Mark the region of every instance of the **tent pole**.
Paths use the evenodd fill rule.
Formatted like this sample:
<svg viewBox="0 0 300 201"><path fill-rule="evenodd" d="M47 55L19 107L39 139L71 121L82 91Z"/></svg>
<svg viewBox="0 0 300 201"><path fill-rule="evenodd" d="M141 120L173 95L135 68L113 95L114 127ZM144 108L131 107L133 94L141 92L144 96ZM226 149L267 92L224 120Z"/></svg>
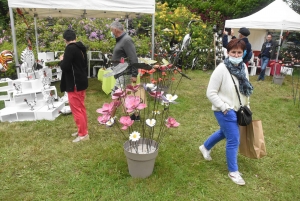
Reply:
<svg viewBox="0 0 300 201"><path fill-rule="evenodd" d="M281 41L281 37L283 33L283 29L281 29L280 37L279 40L279 44L277 52L275 66L273 78L272 80L274 84L274 78L276 75L277 70L276 72L277 65L278 66L279 66L281 72L281 66L279 65L276 64L278 64L278 60L280 49L281 45L280 47Z"/></svg>
<svg viewBox="0 0 300 201"><path fill-rule="evenodd" d="M151 59L154 60L154 53L155 43L154 39L155 35L155 12L152 16L152 39L151 43L152 43L151 55Z"/></svg>
<svg viewBox="0 0 300 201"><path fill-rule="evenodd" d="M278 61L279 53L281 46L280 47L281 41L281 37L283 33L283 29L281 29L280 38L279 39L279 43L277 44L279 44L276 57L276 64Z"/></svg>
<svg viewBox="0 0 300 201"><path fill-rule="evenodd" d="M37 21L36 20L37 14L34 14L34 21L35 29L36 43L36 47L37 55L39 52L38 37L37 28Z"/></svg>
<svg viewBox="0 0 300 201"><path fill-rule="evenodd" d="M20 67L18 57L17 44L15 31L14 22L14 18L13 11L11 7L9 7L10 21L11 25L12 37L13 41L14 55L15 64L18 78L20 77L19 72L20 74L19 70L20 72L19 65Z"/></svg>

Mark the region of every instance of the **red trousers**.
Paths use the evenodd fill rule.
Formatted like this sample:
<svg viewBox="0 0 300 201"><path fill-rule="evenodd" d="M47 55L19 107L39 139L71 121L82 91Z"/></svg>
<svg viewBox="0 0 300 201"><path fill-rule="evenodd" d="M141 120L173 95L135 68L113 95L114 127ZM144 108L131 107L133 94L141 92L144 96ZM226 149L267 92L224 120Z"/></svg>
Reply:
<svg viewBox="0 0 300 201"><path fill-rule="evenodd" d="M86 90L81 91L77 91L75 87L74 90L74 92L70 92L66 93L68 94L69 103L73 116L75 122L77 126L78 132L77 130L78 136L84 136L87 134L88 134L87 122L87 118L86 109L84 102L86 93Z"/></svg>

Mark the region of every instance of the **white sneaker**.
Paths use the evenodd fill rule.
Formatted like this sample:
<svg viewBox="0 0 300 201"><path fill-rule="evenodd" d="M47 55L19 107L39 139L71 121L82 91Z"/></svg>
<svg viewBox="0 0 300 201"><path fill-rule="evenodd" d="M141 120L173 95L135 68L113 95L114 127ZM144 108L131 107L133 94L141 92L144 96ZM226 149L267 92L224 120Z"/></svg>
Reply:
<svg viewBox="0 0 300 201"><path fill-rule="evenodd" d="M204 146L205 145L201 145L199 148L199 149L201 152L204 158L204 159L209 161L213 159L211 157L210 154L211 150L208 151Z"/></svg>
<svg viewBox="0 0 300 201"><path fill-rule="evenodd" d="M239 185L245 185L245 182L241 176L242 174L238 171L234 172L229 172L228 175L230 179L231 177L231 180L235 183Z"/></svg>
<svg viewBox="0 0 300 201"><path fill-rule="evenodd" d="M89 140L89 135L87 134L84 136L79 136L72 141L72 142L77 143L77 142Z"/></svg>
<svg viewBox="0 0 300 201"><path fill-rule="evenodd" d="M75 137L79 136L78 135L77 131L76 133L71 134L71 136Z"/></svg>

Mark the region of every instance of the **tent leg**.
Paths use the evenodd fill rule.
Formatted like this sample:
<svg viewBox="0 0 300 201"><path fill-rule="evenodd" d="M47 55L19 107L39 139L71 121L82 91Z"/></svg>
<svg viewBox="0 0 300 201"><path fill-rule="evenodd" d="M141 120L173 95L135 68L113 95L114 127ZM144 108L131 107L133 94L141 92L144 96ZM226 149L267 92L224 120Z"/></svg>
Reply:
<svg viewBox="0 0 300 201"><path fill-rule="evenodd" d="M152 17L152 43L151 41L152 44L151 59L154 60L154 53L155 43L154 39L155 35L155 14L153 14Z"/></svg>
<svg viewBox="0 0 300 201"><path fill-rule="evenodd" d="M34 18L35 31L36 41L36 46L37 56L39 52L38 38L37 27L36 15L37 16L35 13Z"/></svg>
<svg viewBox="0 0 300 201"><path fill-rule="evenodd" d="M18 74L20 73L18 56L17 45L15 30L14 23L14 18L13 11L11 7L9 7L10 20L11 24L12 36L13 42L14 54L14 58L15 64L17 68L16 68L18 79L20 75Z"/></svg>
<svg viewBox="0 0 300 201"><path fill-rule="evenodd" d="M279 44L276 57L276 62L278 62L278 58L280 50L281 45L280 47L281 41L281 37L283 33L283 29L281 29L280 37L279 40Z"/></svg>

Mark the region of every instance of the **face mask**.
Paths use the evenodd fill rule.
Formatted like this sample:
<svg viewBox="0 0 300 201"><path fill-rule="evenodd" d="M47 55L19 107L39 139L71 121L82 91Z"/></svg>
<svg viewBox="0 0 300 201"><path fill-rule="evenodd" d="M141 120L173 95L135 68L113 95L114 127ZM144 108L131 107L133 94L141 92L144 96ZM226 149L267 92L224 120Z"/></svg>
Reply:
<svg viewBox="0 0 300 201"><path fill-rule="evenodd" d="M115 38L115 34L114 36L113 32L111 32L111 37L114 38Z"/></svg>
<svg viewBox="0 0 300 201"><path fill-rule="evenodd" d="M229 60L233 65L237 65L243 61L242 57L237 57L239 58L229 56Z"/></svg>

